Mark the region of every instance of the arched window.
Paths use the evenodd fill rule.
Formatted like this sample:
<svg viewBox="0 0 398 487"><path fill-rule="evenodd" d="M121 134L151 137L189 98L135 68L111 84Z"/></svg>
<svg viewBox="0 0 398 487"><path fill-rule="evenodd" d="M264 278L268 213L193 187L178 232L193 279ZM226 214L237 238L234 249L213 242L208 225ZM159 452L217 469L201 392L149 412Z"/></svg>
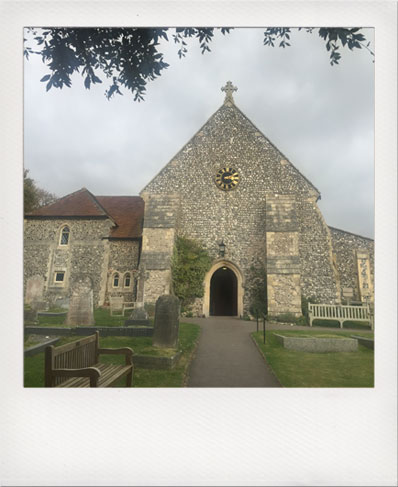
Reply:
<svg viewBox="0 0 398 487"><path fill-rule="evenodd" d="M119 274L117 273L115 273L113 277L113 287L119 287Z"/></svg>
<svg viewBox="0 0 398 487"><path fill-rule="evenodd" d="M124 287L130 287L131 283L131 277L130 273L126 273L124 277Z"/></svg>
<svg viewBox="0 0 398 487"><path fill-rule="evenodd" d="M68 245L69 242L70 230L68 226L64 226L61 231L60 240L60 245Z"/></svg>

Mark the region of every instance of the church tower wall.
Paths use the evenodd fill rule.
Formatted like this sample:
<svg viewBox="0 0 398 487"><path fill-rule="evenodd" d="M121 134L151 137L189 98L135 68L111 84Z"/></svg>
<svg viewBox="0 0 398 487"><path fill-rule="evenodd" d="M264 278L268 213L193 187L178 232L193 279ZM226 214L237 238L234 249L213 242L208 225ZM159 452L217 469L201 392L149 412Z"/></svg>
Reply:
<svg viewBox="0 0 398 487"><path fill-rule="evenodd" d="M267 268L267 258L271 269L285 265L284 278L273 272L269 282L277 289L277 279L288 289L295 289L293 300L285 310L300 314L300 294L308 297L314 295L328 302L335 302L337 293L332 262L332 251L329 230L320 215L315 202L320 193L246 117L227 97L225 103L198 132L143 190L142 195L148 195L152 198L160 198L162 194L177 193L180 198L180 212L174 226L176 233L201 242L215 261L219 258L219 245L222 240L226 247L225 258L242 270L244 293L243 301L244 313L248 313L252 300L252 276L256 269ZM267 198L271 195L288 195L295 203L295 224L293 229L279 228L276 219L272 227L267 228L267 210ZM239 175L239 184L229 191L220 190L215 183L215 177L220 168L234 168ZM282 253L272 256L272 248L291 244L294 248L287 256ZM147 252L155 252L158 238L150 239L144 244L146 231L144 227L143 246L147 245ZM289 279L286 268L292 265ZM282 262L286 256L289 260L289 265Z"/></svg>

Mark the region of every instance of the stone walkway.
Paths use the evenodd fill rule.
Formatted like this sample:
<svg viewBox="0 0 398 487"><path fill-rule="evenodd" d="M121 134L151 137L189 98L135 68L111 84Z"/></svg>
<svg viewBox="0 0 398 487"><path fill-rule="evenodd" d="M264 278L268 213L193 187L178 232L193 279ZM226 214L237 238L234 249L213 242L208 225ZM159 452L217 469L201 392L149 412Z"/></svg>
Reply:
<svg viewBox="0 0 398 487"><path fill-rule="evenodd" d="M199 324L201 328L201 334L195 356L191 365L188 382L188 387L281 387L275 376L265 362L253 341L250 335L256 328L256 323L245 321L230 317L213 317L204 319L190 319L184 318L184 321Z"/></svg>

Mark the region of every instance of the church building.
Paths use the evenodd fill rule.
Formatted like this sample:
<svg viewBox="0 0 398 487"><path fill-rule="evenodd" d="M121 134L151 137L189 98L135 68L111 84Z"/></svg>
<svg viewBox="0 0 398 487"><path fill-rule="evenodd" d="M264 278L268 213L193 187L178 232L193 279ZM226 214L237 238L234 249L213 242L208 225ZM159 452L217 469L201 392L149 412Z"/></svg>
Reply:
<svg viewBox="0 0 398 487"><path fill-rule="evenodd" d="M343 290L352 289L352 300L364 302L373 302L374 240L328 226L317 205L321 193L255 126L235 104L233 94L236 89L229 81L222 89L225 94L224 103L186 144L142 190L139 196L95 196L85 188L62 198L25 216L24 293L28 303L39 296L52 306L66 304L75 283L83 277L91 281L95 306L107 306L110 296L125 296L126 301L153 304L161 294L171 294L171 264L176 237L183 236L199 242L211 256L212 264L204 279L204 296L192 302L192 312L199 316L219 315L242 316L248 314L253 300L254 281L262 269L266 278L268 312L271 316L289 313L301 316L301 298L311 298L321 303L337 304L342 302Z"/></svg>

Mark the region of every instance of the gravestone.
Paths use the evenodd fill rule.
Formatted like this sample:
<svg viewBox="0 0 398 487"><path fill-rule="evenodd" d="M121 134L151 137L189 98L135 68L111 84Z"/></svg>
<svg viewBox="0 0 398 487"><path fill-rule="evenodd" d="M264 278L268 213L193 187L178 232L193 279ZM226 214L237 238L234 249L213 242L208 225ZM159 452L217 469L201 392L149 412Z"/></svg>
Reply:
<svg viewBox="0 0 398 487"><path fill-rule="evenodd" d="M179 326L179 320L180 304L179 300L176 296L164 295L158 298L155 309L155 317L153 339L153 346L164 348L176 348L178 340Z"/></svg>
<svg viewBox="0 0 398 487"><path fill-rule="evenodd" d="M82 325L87 326L94 325L93 302L93 291L91 281L89 278L83 278L76 282L72 290L69 302L69 308L66 320L66 326L75 326Z"/></svg>
<svg viewBox="0 0 398 487"><path fill-rule="evenodd" d="M27 325L37 324L38 322L37 316L38 314L37 309L31 308L27 309L24 309L24 324Z"/></svg>
<svg viewBox="0 0 398 487"><path fill-rule="evenodd" d="M69 308L69 298L67 297L61 296L63 297L56 297L54 302L54 306L57 308L62 308L66 310Z"/></svg>
<svg viewBox="0 0 398 487"><path fill-rule="evenodd" d="M44 278L40 275L36 275L28 278L26 287L25 300L25 304L30 304L43 301L44 282Z"/></svg>
<svg viewBox="0 0 398 487"><path fill-rule="evenodd" d="M144 303L142 302L137 302L133 311L129 318L125 321L125 326L148 326L150 323L148 318L148 314L144 307Z"/></svg>

